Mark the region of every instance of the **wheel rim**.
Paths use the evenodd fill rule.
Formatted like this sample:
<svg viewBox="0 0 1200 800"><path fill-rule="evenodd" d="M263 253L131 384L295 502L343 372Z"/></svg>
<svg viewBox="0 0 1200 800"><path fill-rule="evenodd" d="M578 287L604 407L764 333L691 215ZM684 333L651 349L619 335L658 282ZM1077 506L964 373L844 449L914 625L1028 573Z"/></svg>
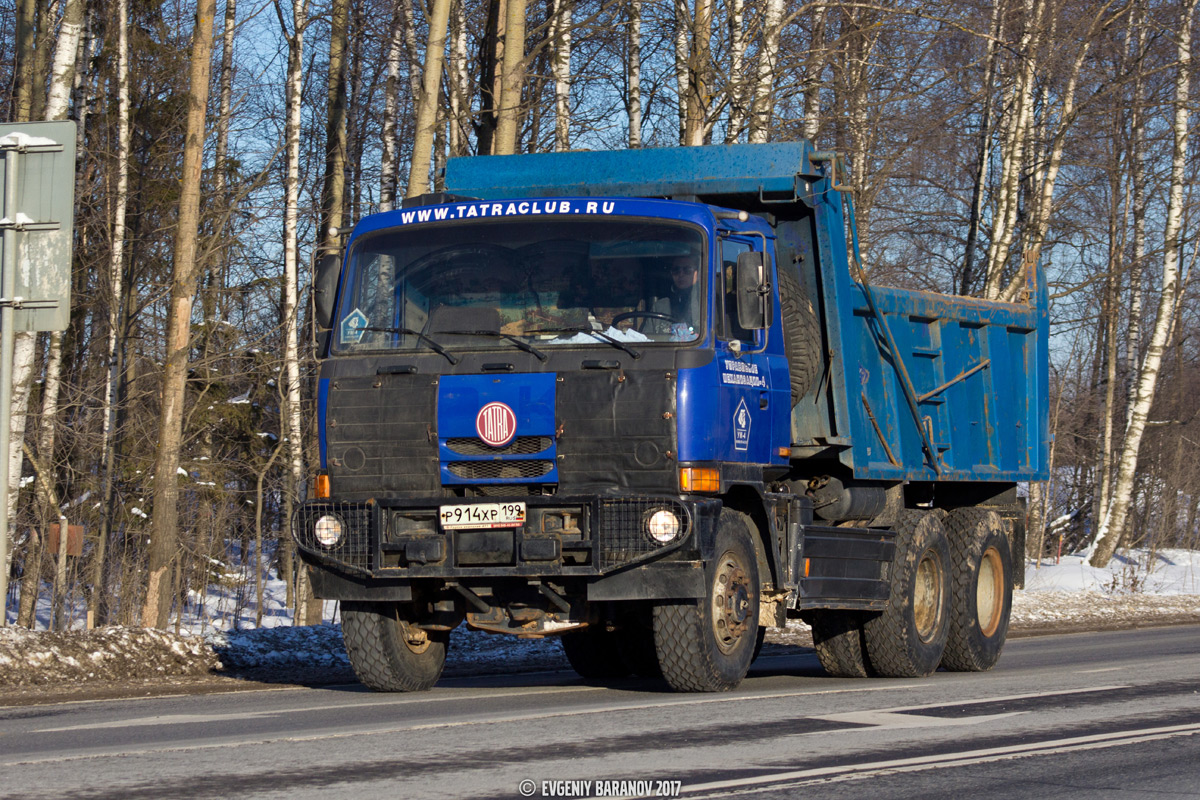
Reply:
<svg viewBox="0 0 1200 800"><path fill-rule="evenodd" d="M976 610L979 627L984 636L990 637L995 634L1001 623L1003 608L1003 591L1004 581L1002 560L996 547L989 547L982 556L979 568L976 590Z"/></svg>
<svg viewBox="0 0 1200 800"><path fill-rule="evenodd" d="M915 626L918 637L924 642L929 642L934 638L941 625L944 606L944 596L943 566L935 551L927 550L922 556L916 571L914 585L914 600L913 605Z"/></svg>
<svg viewBox="0 0 1200 800"><path fill-rule="evenodd" d="M712 621L714 638L721 651L727 653L737 648L751 625L750 612L752 593L746 569L732 551L728 551L720 558L714 578L712 597L713 607Z"/></svg>

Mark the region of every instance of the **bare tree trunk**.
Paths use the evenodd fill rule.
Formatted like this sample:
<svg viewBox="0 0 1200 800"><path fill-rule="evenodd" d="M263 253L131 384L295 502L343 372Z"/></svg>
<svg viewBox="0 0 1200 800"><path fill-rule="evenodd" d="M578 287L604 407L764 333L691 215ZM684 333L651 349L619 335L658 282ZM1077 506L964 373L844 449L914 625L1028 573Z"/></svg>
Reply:
<svg viewBox="0 0 1200 800"><path fill-rule="evenodd" d="M468 47L464 0L452 0L450 27L451 31L450 60L448 71L450 115L449 140L450 154L455 157L468 155L469 148L470 110L469 106Z"/></svg>
<svg viewBox="0 0 1200 800"><path fill-rule="evenodd" d="M726 143L735 143L740 139L747 115L746 101L747 83L745 76L745 51L746 45L744 24L745 0L728 0L728 24L730 45L728 91L730 110L725 140Z"/></svg>
<svg viewBox="0 0 1200 800"><path fill-rule="evenodd" d="M636 148L641 146L642 109L641 92L641 51L642 37L641 32L642 10L641 0L629 0L628 9L628 53L627 62L628 102L627 106L628 122L628 147Z"/></svg>
<svg viewBox="0 0 1200 800"><path fill-rule="evenodd" d="M1133 255L1130 267L1129 314L1125 353L1127 405L1131 407L1136 398L1135 370L1140 358L1143 305L1143 274L1146 256L1146 205L1145 120L1145 85L1143 59L1147 33L1144 5L1138 1L1133 7L1130 26L1137 31L1131 59L1137 64L1130 111L1130 158L1133 228Z"/></svg>
<svg viewBox="0 0 1200 800"><path fill-rule="evenodd" d="M197 251L202 179L203 148L212 54L215 0L198 0L190 57L188 110L178 222L167 324L167 346L162 385L162 402L154 480L154 504L151 525L147 591L142 612L143 625L163 628L167 625L171 604L170 590L178 540L178 476L188 359L190 348L190 317L197 288L198 266Z"/></svg>
<svg viewBox="0 0 1200 800"><path fill-rule="evenodd" d="M1178 62L1174 102L1174 146L1164 239L1163 270L1160 299L1154 327L1140 373L1135 401L1132 405L1111 502L1106 510L1095 539L1088 552L1089 561L1093 566L1102 567L1107 565L1122 538L1131 501L1139 451L1155 391L1165 345L1169 338L1182 294L1179 290L1180 233L1185 203L1184 188L1189 136L1189 100L1192 68L1191 35L1197 0L1188 0L1181 13L1181 23L1177 29L1177 52Z"/></svg>
<svg viewBox="0 0 1200 800"><path fill-rule="evenodd" d="M1025 28L1017 52L1021 59L1021 64L1011 96L1012 111L1006 121L998 204L996 210L988 249L984 295L989 298L1000 298L1004 270L1011 248L1017 216L1022 173L1025 166L1025 156L1032 114L1035 80L1038 64L1037 54L1040 43L1040 28L1046 0L1024 0Z"/></svg>
<svg viewBox="0 0 1200 800"><path fill-rule="evenodd" d="M406 196L412 197L429 192L429 177L439 101L439 94L445 50L450 0L434 0L423 69L422 89L418 98L416 122L410 171Z"/></svg>
<svg viewBox="0 0 1200 800"><path fill-rule="evenodd" d="M1005 3L1001 0L997 0L992 4L991 35L986 41L985 81L980 91L981 114L976 149L976 168L967 231L962 272L958 291L964 295L970 294L974 277L974 264L979 232L982 224L984 200L990 162L989 154L992 135L993 94L997 76L997 50L1003 28L1001 10Z"/></svg>
<svg viewBox="0 0 1200 800"><path fill-rule="evenodd" d="M691 47L688 60L688 85L684 139L685 146L703 145L710 108L711 60L710 46L713 11L713 0L696 0L691 39Z"/></svg>
<svg viewBox="0 0 1200 800"><path fill-rule="evenodd" d="M506 6L504 40L504 52L502 61L500 98L493 154L500 155L516 153L524 77L525 52L525 22L526 0L507 0Z"/></svg>
<svg viewBox="0 0 1200 800"><path fill-rule="evenodd" d="M124 254L129 175L130 121L128 33L128 0L117 0L117 109L118 119L116 185L112 225L112 246L109 270L108 334L106 351L107 375L104 398L101 448L103 467L102 509L99 532L92 562L92 593L89 604L87 626L91 628L107 619L107 589L105 577L105 558L113 514L114 476L116 453L117 402L120 378L120 336L124 323Z"/></svg>
<svg viewBox="0 0 1200 800"><path fill-rule="evenodd" d="M552 69L555 81L555 151L564 151L570 149L570 100L571 78L570 68L571 50L571 40L572 0L553 0L554 9L550 35L553 43L552 57Z"/></svg>
<svg viewBox="0 0 1200 800"><path fill-rule="evenodd" d="M297 320L298 309L300 162L300 140L302 123L303 55L303 37L307 24L307 0L293 0L291 33L289 37L285 139L284 273L281 329L284 341L284 387L281 405L283 409L285 431L280 439L287 439L289 455L289 477L284 506L290 509L294 494L303 481L303 440L301 423L299 358ZM281 28L286 32L287 26L280 11ZM284 519L290 521L290 513Z"/></svg>
<svg viewBox="0 0 1200 800"><path fill-rule="evenodd" d="M75 71L83 26L85 6L84 0L67 0L57 38L51 71L52 76L47 99L43 104L37 102L39 84L34 86L34 111L41 105L48 121L65 120L75 79ZM21 457L36 342L35 334L21 332L14 335L13 384L10 430L9 520L15 511L21 471ZM43 450L41 456L48 464L53 462L53 428L58 408L58 397L61 384L62 332L53 332L50 336L50 352L43 384L43 422L42 441L49 443L49 452ZM11 568L12 546L5 547L6 557L0 567L4 572L3 590L0 600L0 623L7 620L3 606L7 593L7 577ZM44 473L44 479L52 479L52 471Z"/></svg>
<svg viewBox="0 0 1200 800"><path fill-rule="evenodd" d="M479 103L478 122L476 126L477 154L487 155L494 153L494 142L499 100L500 64L503 57L504 24L506 0L488 0L488 12L484 40L480 48Z"/></svg>
<svg viewBox="0 0 1200 800"><path fill-rule="evenodd" d="M687 126L689 87L689 32L691 28L691 14L686 0L673 0L674 12L674 48L678 119L679 123L679 142L684 145L687 140L686 134Z"/></svg>
<svg viewBox="0 0 1200 800"><path fill-rule="evenodd" d="M823 87L823 75L827 64L828 50L825 40L826 34L827 5L818 2L812 10L812 26L810 48L804 80L804 117L803 136L810 141L815 141L820 131L821 121L821 91ZM767 127L769 131L769 118Z"/></svg>
<svg viewBox="0 0 1200 800"><path fill-rule="evenodd" d="M347 141L347 51L349 0L333 0L330 10L331 24L327 87L325 172L323 184L321 226L317 239L323 249L331 246L338 240L333 231L342 226L344 209Z"/></svg>
<svg viewBox="0 0 1200 800"><path fill-rule="evenodd" d="M281 440L278 445L274 448L268 460L256 477L255 510L255 547L256 581L256 627L261 627L264 599L264 565L263 561L262 512L264 493L263 488L264 480L282 449L284 444Z"/></svg>
<svg viewBox="0 0 1200 800"><path fill-rule="evenodd" d="M393 210L395 203L397 184L397 138L396 131L399 108L400 72L403 42L403 19L402 2L398 1L394 10L389 39L387 55L387 74L384 92L384 112L382 124L381 185L379 210L383 212Z"/></svg>
<svg viewBox="0 0 1200 800"><path fill-rule="evenodd" d="M34 90L37 6L36 0L17 0L16 12L15 73L15 121L22 122L32 120Z"/></svg>
<svg viewBox="0 0 1200 800"><path fill-rule="evenodd" d="M748 137L749 143L765 143L768 139L771 120L774 109L774 87L784 9L783 0L766 0L763 22L762 44L759 52L753 100L752 103Z"/></svg>

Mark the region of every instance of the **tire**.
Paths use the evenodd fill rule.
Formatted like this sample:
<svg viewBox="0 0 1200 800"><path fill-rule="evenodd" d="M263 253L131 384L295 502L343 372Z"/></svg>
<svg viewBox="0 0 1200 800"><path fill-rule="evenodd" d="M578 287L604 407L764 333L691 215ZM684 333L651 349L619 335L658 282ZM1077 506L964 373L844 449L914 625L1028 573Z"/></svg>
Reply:
<svg viewBox="0 0 1200 800"><path fill-rule="evenodd" d="M360 681L370 689L382 692L410 692L427 690L436 683L444 666L449 638L449 631L423 631L407 623L401 616L401 606L397 604L343 601L341 611L344 643L353 669Z"/></svg>
<svg viewBox="0 0 1200 800"><path fill-rule="evenodd" d="M821 611L812 613L809 619L815 650L822 666L830 676L842 678L865 678L871 676L863 641L864 615L850 611Z"/></svg>
<svg viewBox="0 0 1200 800"><path fill-rule="evenodd" d="M901 513L896 527L897 535L895 560L889 570L891 586L887 606L882 614L869 618L863 626L869 666L874 673L886 677L923 677L935 672L942 658L949 630L951 581L949 544L940 520L935 514L906 510Z"/></svg>
<svg viewBox="0 0 1200 800"><path fill-rule="evenodd" d="M653 614L651 606L638 604L623 615L617 642L617 650L628 672L642 678L653 679L662 679L662 672L658 660L653 631Z"/></svg>
<svg viewBox="0 0 1200 800"><path fill-rule="evenodd" d="M820 371L821 363L821 338L817 316L810 299L800 282L795 264L779 264L777 268L785 353L788 361L793 407L809 391Z"/></svg>
<svg viewBox="0 0 1200 800"><path fill-rule="evenodd" d="M974 672L987 671L997 663L1005 642L1012 608L1013 576L1011 549L1000 518L995 512L977 508L963 508L952 511L944 521L950 541L952 586L949 636L941 664L946 670Z"/></svg>
<svg viewBox="0 0 1200 800"><path fill-rule="evenodd" d="M751 659L752 664L757 660L762 650L767 632L767 627L763 626L759 626Z"/></svg>
<svg viewBox="0 0 1200 800"><path fill-rule="evenodd" d="M751 533L742 515L724 508L719 515L714 558L705 565L707 597L699 602L661 604L654 608L654 638L658 661L665 679L674 690L684 692L714 692L731 690L739 684L749 669L758 635L759 577Z"/></svg>
<svg viewBox="0 0 1200 800"><path fill-rule="evenodd" d="M574 670L584 679L601 681L619 679L627 676L630 671L618 648L619 633L614 631L610 632L601 627L589 627L583 630L562 635L560 641L565 655Z"/></svg>

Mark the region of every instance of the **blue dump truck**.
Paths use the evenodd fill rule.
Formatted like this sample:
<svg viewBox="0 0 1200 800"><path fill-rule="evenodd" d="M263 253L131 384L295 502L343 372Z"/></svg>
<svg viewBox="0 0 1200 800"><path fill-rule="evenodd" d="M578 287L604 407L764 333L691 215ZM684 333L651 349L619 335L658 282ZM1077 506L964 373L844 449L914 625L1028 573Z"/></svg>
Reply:
<svg viewBox="0 0 1200 800"><path fill-rule="evenodd" d="M835 676L925 676L939 668L975 672L995 665L1006 637L1013 588L1023 582L1025 511L1017 483L1047 477L1047 292L1037 266L1028 266L1024 298L1014 304L872 285L858 257L852 206L838 155L795 143L461 158L447 163L444 190L358 221L340 254L320 260L313 285L321 362L318 393L321 472L291 527L318 597L341 600L344 640L361 682L381 692L423 690L436 683L457 626L528 638L558 637L570 663L586 679L655 674L678 691L727 691L742 681L769 628L797 618L809 623L821 665Z"/></svg>

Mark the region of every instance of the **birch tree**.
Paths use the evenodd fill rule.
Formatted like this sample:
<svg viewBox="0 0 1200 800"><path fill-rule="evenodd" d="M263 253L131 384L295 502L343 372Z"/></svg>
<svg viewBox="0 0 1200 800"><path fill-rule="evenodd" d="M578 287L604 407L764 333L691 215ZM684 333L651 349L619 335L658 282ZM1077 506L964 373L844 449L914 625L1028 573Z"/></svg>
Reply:
<svg viewBox="0 0 1200 800"><path fill-rule="evenodd" d="M552 43L552 69L554 77L555 115L555 151L564 151L570 149L571 32L572 0L553 0L553 8L550 35Z"/></svg>
<svg viewBox="0 0 1200 800"><path fill-rule="evenodd" d="M108 274L109 293L106 356L107 374L104 390L101 448L102 478L102 511L100 528L93 553L91 574L92 592L88 603L87 624L89 628L106 620L107 596L105 574L106 552L113 515L113 482L116 456L115 437L117 421L117 401L121 371L120 335L124 325L124 259L129 182L130 118L128 26L129 22L128 0L117 0L116 15L117 53L117 138L116 169L111 232L112 243Z"/></svg>
<svg viewBox="0 0 1200 800"><path fill-rule="evenodd" d="M1023 11L1024 29L1016 52L1020 58L1010 96L1011 111L1004 124L1001 171L997 202L986 259L984 297L997 298L1001 296L1004 272L1014 235L1017 218L1022 174L1033 113L1033 104L1042 20L1046 5L1045 0L1024 0Z"/></svg>
<svg viewBox="0 0 1200 800"><path fill-rule="evenodd" d="M516 153L524 76L525 52L525 22L526 0L506 0L506 9L503 39L504 49L501 65L500 96L498 107L497 124L493 154L500 155ZM435 0L436 3L443 3L449 0ZM436 86L433 94L436 100Z"/></svg>
<svg viewBox="0 0 1200 800"><path fill-rule="evenodd" d="M142 624L153 627L166 627L171 607L172 574L177 557L178 521L178 475L190 338L191 314L197 287L199 261L197 257L205 126L212 55L215 0L198 0L190 56L187 123L179 206L178 226L173 253L173 271L167 321L166 361L163 369L158 447L154 468L154 504L151 524L146 596L142 609Z"/></svg>
<svg viewBox="0 0 1200 800"><path fill-rule="evenodd" d="M627 87L628 147L636 148L641 146L642 110L641 88L642 6L641 0L628 0L627 9L628 30L627 35L627 56L626 61Z"/></svg>
<svg viewBox="0 0 1200 800"><path fill-rule="evenodd" d="M747 86L745 75L745 61L746 39L744 23L745 7L745 0L728 0L729 63L728 74L729 116L725 140L726 144L738 142L744 129L747 113L745 97Z"/></svg>
<svg viewBox="0 0 1200 800"><path fill-rule="evenodd" d="M1190 132L1189 122L1192 63L1191 39L1197 0L1186 0L1181 9L1176 46L1177 61L1174 99L1172 164L1165 224L1161 291L1153 329L1139 374L1135 399L1131 407L1111 500L1106 508L1094 541L1087 552L1090 564L1099 567L1107 566L1123 536L1132 497L1140 447L1153 401L1166 343L1170 337L1182 294L1179 290L1181 235L1185 202L1185 174Z"/></svg>
<svg viewBox="0 0 1200 800"><path fill-rule="evenodd" d="M429 192L429 176L432 160L443 64L445 53L450 0L434 0L429 25L429 29L423 69L422 89L417 101L416 127L414 133L413 149L406 196L411 197Z"/></svg>
<svg viewBox="0 0 1200 800"><path fill-rule="evenodd" d="M762 43L759 51L749 126L748 139L750 143L765 143L768 139L771 117L774 110L774 85L779 54L780 37L783 23L784 0L766 0L762 25Z"/></svg>

